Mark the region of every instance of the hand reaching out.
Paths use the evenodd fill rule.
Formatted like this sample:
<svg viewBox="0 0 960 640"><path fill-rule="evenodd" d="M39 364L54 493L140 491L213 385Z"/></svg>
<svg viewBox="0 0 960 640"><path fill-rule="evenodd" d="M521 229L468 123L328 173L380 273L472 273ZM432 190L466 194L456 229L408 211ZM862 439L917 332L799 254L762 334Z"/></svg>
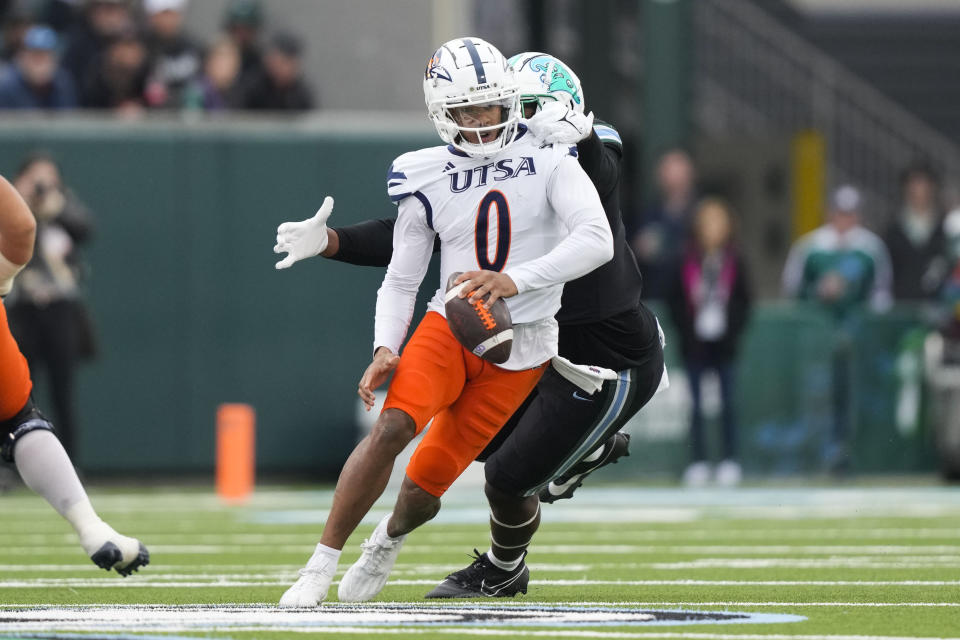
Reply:
<svg viewBox="0 0 960 640"><path fill-rule="evenodd" d="M327 196L324 200L322 205L313 217L299 222L285 222L278 226L276 242L274 253L285 253L289 254L274 265L278 269L284 269L289 267L300 260L318 255L326 249L328 242L327 226L326 222L332 212L334 201L332 197Z"/></svg>

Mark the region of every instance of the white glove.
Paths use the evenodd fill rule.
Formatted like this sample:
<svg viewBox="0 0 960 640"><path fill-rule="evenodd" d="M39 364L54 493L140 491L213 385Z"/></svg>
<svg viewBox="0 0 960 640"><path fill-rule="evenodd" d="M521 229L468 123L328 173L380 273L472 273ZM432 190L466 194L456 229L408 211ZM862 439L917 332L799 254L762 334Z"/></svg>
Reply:
<svg viewBox="0 0 960 640"><path fill-rule="evenodd" d="M317 255L326 249L328 242L327 227L326 222L332 212L334 201L332 197L326 196L322 205L313 217L299 222L285 222L278 226L276 242L274 253L285 253L289 254L274 266L278 269L284 269L289 267L297 261Z"/></svg>
<svg viewBox="0 0 960 640"><path fill-rule="evenodd" d="M553 102L545 105L533 117L526 121L527 126L534 135L548 144L559 143L574 144L586 138L591 134L594 117L592 112L586 115L570 109L558 102Z"/></svg>

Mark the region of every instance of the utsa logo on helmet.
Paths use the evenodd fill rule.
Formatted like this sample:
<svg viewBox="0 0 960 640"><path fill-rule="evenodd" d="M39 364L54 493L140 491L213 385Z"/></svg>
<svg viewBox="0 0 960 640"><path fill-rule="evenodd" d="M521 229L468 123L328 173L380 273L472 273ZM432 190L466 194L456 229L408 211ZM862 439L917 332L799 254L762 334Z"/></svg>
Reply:
<svg viewBox="0 0 960 640"><path fill-rule="evenodd" d="M427 63L425 74L425 79L429 79L433 78L445 80L452 83L452 78L446 68L441 64L440 49L438 49Z"/></svg>

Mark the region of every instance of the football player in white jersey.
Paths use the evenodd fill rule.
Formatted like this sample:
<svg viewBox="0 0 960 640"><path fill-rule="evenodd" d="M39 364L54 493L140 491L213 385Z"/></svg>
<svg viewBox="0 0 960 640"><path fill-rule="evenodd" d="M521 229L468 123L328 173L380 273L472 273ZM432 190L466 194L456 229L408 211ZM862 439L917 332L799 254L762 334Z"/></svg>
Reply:
<svg viewBox="0 0 960 640"><path fill-rule="evenodd" d="M392 258L377 299L373 361L361 379L357 392L368 406L373 406L373 391L396 369L382 412L369 436L358 445L343 467L320 543L295 584L281 597L280 606L313 606L325 599L344 543L385 488L396 456L432 420L433 425L412 456L393 513L384 518L364 546L362 557L345 573L337 593L342 602L372 599L383 587L406 535L438 513L441 495L485 447L539 380L546 363L557 354L557 314L564 282L592 271L613 257L613 238L597 192L575 158L575 147L545 145L520 125L519 90L514 72L497 49L477 37L448 41L435 52L425 70L424 91L429 115L445 145L400 155L388 173L388 194L399 207ZM464 294L491 304L498 298L505 298L515 325L511 357L498 367L466 351L453 337L444 318L444 282L459 270ZM411 322L416 293L424 276L437 238L441 241L441 285L401 356L397 356Z"/></svg>

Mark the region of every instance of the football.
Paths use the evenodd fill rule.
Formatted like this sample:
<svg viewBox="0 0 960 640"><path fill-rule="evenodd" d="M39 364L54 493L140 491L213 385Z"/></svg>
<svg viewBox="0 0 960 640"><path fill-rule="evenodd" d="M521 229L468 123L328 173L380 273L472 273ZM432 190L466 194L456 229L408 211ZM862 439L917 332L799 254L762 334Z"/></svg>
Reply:
<svg viewBox="0 0 960 640"><path fill-rule="evenodd" d="M455 272L449 278L446 285L445 308L447 321L452 333L467 350L483 359L495 364L501 364L507 361L511 352L513 336L512 321L504 299L498 299L489 310L485 309L481 301L469 302L469 298L462 298L458 296L465 282L458 285L452 284L462 272Z"/></svg>

